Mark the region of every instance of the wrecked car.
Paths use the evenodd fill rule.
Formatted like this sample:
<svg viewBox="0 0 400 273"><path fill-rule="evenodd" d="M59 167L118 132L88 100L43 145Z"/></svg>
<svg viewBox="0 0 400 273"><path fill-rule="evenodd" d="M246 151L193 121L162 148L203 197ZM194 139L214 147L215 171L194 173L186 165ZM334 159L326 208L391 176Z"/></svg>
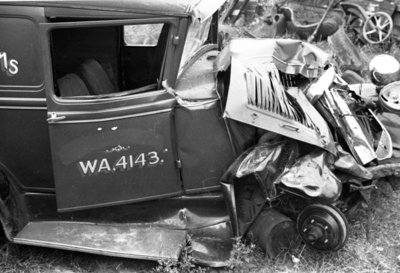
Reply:
<svg viewBox="0 0 400 273"><path fill-rule="evenodd" d="M233 40L221 51L218 46L218 10L224 1L157 0L145 1L1 1L0 84L0 122L3 134L0 140L0 220L6 236L12 243L64 249L120 257L154 260L178 259L185 244L191 243L193 262L210 266L226 265L235 238L244 238L257 242L269 256L274 256L298 241L299 235L305 243L319 250L338 250L345 244L348 233L346 216L356 205L360 197L359 191L370 186L372 179L394 173L379 162L391 157L392 151L390 136L374 114L334 71L328 55L317 47L297 40L261 40L243 39Z"/></svg>

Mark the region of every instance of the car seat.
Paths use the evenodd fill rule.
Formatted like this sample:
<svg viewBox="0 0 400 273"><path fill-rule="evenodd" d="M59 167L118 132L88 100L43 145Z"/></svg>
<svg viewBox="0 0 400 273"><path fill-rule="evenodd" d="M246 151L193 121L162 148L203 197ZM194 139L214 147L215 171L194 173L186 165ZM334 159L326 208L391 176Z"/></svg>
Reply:
<svg viewBox="0 0 400 273"><path fill-rule="evenodd" d="M108 75L103 68L99 62L93 59L86 60L80 65L79 72L87 86L91 94L96 95L107 94L112 93L118 91L111 81Z"/></svg>
<svg viewBox="0 0 400 273"><path fill-rule="evenodd" d="M90 95L89 91L83 80L77 75L72 73L69 73L62 77L57 80L57 83L60 94L61 97L82 96Z"/></svg>

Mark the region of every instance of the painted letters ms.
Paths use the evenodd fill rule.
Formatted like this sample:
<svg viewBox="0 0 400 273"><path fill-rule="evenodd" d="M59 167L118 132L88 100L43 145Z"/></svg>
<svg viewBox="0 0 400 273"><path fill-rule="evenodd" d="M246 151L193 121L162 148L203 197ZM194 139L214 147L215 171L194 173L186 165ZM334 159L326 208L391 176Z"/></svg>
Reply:
<svg viewBox="0 0 400 273"><path fill-rule="evenodd" d="M0 50L0 65L1 71L6 73L7 75L11 77L17 74L19 70L18 69L18 61L14 59L9 59L6 52L1 52Z"/></svg>

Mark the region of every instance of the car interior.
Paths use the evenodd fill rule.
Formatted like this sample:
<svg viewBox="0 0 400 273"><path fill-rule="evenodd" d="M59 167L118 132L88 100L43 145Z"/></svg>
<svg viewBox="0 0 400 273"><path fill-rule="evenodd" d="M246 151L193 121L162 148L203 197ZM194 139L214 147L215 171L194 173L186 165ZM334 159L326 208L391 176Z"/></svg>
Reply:
<svg viewBox="0 0 400 273"><path fill-rule="evenodd" d="M114 95L118 93L129 91L129 94L153 90L159 87L168 36L168 24L156 24L162 26L157 30L149 24L131 29L121 25L115 26L59 28L51 30L51 49L56 96L74 98L90 98ZM152 38L153 42L149 42Z"/></svg>

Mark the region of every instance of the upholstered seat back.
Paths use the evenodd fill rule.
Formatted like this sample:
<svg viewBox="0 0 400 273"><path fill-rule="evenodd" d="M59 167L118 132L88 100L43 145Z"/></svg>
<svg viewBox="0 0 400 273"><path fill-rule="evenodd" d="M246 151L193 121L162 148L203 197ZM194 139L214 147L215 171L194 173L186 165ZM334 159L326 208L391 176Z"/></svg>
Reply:
<svg viewBox="0 0 400 273"><path fill-rule="evenodd" d="M93 59L88 59L82 63L79 69L79 73L81 74L91 94L96 95L107 94L112 93L117 91L116 88L111 81L108 75L104 69L99 62Z"/></svg>
<svg viewBox="0 0 400 273"><path fill-rule="evenodd" d="M59 89L60 95L62 97L81 96L90 95L89 91L83 80L77 75L72 73L69 73L57 80L57 84Z"/></svg>

